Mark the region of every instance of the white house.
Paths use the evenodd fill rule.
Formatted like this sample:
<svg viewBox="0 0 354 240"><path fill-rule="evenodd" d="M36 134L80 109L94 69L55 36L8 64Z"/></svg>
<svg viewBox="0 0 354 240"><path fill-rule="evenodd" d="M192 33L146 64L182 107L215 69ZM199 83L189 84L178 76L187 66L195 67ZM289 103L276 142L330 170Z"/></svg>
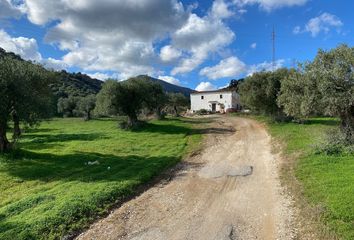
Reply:
<svg viewBox="0 0 354 240"><path fill-rule="evenodd" d="M240 99L239 95L236 91L232 90L225 90L220 89L222 90L193 92L190 96L191 98L191 112L195 112L202 109L205 109L212 112L224 112L229 109L240 110L241 108Z"/></svg>

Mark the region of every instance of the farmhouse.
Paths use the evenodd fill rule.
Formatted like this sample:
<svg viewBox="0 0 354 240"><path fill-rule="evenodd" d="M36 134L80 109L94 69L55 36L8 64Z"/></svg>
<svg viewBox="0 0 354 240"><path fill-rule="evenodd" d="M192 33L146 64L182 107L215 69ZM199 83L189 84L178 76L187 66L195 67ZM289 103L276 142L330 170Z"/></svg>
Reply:
<svg viewBox="0 0 354 240"><path fill-rule="evenodd" d="M209 91L205 91L195 92L191 93L191 111L193 113L202 109L205 109L212 112L225 112L229 110L241 110L240 98L238 93L234 90L230 90L220 89L221 90Z"/></svg>

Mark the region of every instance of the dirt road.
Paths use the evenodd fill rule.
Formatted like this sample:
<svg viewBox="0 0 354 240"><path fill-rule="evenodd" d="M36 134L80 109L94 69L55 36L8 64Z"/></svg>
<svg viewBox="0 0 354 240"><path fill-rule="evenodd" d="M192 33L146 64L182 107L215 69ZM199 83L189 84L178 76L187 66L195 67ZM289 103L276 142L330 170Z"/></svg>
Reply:
<svg viewBox="0 0 354 240"><path fill-rule="evenodd" d="M106 218L96 223L86 232L80 235L77 239L118 239L141 240L192 240L275 239L293 239L296 234L292 226L293 211L290 206L291 202L283 192L278 179L278 173L279 157L271 152L271 139L263 126L255 121L242 118L220 117L211 124L212 129L207 136L204 149L201 153L182 162L180 166L181 168L171 180L153 187L113 212Z"/></svg>

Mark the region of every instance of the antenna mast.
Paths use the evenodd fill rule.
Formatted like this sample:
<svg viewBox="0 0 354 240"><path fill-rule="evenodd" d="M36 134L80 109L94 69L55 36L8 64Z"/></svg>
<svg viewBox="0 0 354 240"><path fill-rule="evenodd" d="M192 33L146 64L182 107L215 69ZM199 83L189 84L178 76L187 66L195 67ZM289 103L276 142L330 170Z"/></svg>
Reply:
<svg viewBox="0 0 354 240"><path fill-rule="evenodd" d="M272 39L272 67L273 69L271 70L275 71L276 66L275 57L275 39L276 37L274 25L273 24Z"/></svg>

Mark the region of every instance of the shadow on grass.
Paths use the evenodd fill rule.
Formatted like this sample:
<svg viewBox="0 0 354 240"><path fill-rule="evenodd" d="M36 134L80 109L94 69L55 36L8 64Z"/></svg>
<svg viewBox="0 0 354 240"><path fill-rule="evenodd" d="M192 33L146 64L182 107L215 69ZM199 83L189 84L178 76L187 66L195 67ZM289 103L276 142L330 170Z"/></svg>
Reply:
<svg viewBox="0 0 354 240"><path fill-rule="evenodd" d="M18 150L11 155L7 156L9 164L5 164L2 168L6 172L23 180L38 180L46 182L59 180L63 181L80 181L84 182L99 181L124 181L128 180L145 181L166 168L178 162L180 158L171 156L151 157L145 157L132 155L126 156L119 156L108 154L78 152L73 154L61 155L56 155L48 153L38 153L22 150ZM97 164L90 165L90 163L96 162Z"/></svg>
<svg viewBox="0 0 354 240"><path fill-rule="evenodd" d="M216 118L214 117L210 117L206 118L172 118L167 120L179 121L178 122L194 124L205 124L213 122L213 120Z"/></svg>
<svg viewBox="0 0 354 240"><path fill-rule="evenodd" d="M309 119L309 120L305 122L305 124L309 124L309 125L313 124L317 124L331 126L338 126L340 122L339 121L338 119L325 119L317 118L315 119Z"/></svg>
<svg viewBox="0 0 354 240"><path fill-rule="evenodd" d="M42 143L40 144L47 143L57 142L74 141L93 141L98 139L102 139L103 135L101 134L94 133L86 134L81 133L79 134L73 134L63 133L61 134L27 134L23 135L22 139L31 139L30 143L34 144L35 143Z"/></svg>
<svg viewBox="0 0 354 240"><path fill-rule="evenodd" d="M40 133L51 132L59 129L47 128L26 128L22 130L24 134L25 133L27 134L34 133Z"/></svg>
<svg viewBox="0 0 354 240"><path fill-rule="evenodd" d="M133 131L136 132L147 132L152 133L173 134L183 134L187 135L200 134L224 134L236 132L235 131L234 129L219 127L213 127L199 128L193 129L188 127L172 125L173 124L165 124L161 125L148 122L143 125L145 126L139 129Z"/></svg>

